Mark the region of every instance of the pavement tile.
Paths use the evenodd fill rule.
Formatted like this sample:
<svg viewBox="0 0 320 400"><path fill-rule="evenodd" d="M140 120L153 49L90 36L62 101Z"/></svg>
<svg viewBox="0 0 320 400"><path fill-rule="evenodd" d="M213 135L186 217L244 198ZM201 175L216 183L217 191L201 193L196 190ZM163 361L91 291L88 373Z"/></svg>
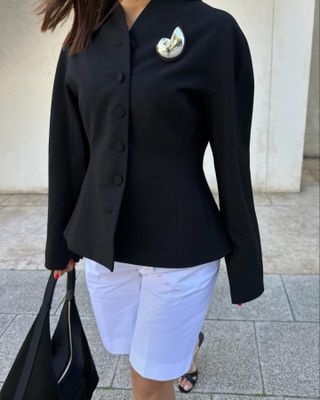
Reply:
<svg viewBox="0 0 320 400"><path fill-rule="evenodd" d="M180 393L177 388L176 393L176 400L185 400L186 398L189 400L256 400L260 399L267 400L286 400L282 397L276 397L254 396L230 395L211 394L207 394L195 393L193 390L191 393L187 394ZM120 389L114 389L110 390L102 389L96 389L93 396L92 400L132 400L132 393L131 389L122 390ZM290 397L290 400L299 400L294 398ZM304 400L308 400L306 397Z"/></svg>
<svg viewBox="0 0 320 400"><path fill-rule="evenodd" d="M131 389L129 390L125 390L105 389L101 389L97 388L94 392L92 398L92 400L132 400L132 393Z"/></svg>
<svg viewBox="0 0 320 400"><path fill-rule="evenodd" d="M312 400L317 398L302 397L304 398L298 397L300 398L292 397L285 397L279 396L275 397L271 396L263 396L259 395L255 396L244 396L237 394L239 395L225 395L213 394L210 399L211 400L263 400Z"/></svg>
<svg viewBox="0 0 320 400"><path fill-rule="evenodd" d="M0 194L0 205L2 205L2 203L11 195L7 194Z"/></svg>
<svg viewBox="0 0 320 400"><path fill-rule="evenodd" d="M320 178L320 162L319 158L304 158L303 162L303 166L311 172L315 179L319 182Z"/></svg>
<svg viewBox="0 0 320 400"><path fill-rule="evenodd" d="M220 269L215 286L213 296L206 318L211 319L225 320L229 319L236 320L259 320L292 321L293 319L288 300L280 276L275 274L264 274L264 283L265 289L261 296L249 302L243 303L240 308L231 303L229 284L227 277L227 273Z"/></svg>
<svg viewBox="0 0 320 400"><path fill-rule="evenodd" d="M15 316L15 314L0 314L0 338L14 318Z"/></svg>
<svg viewBox="0 0 320 400"><path fill-rule="evenodd" d="M280 206L264 207L258 206L256 209L260 228L264 266L265 273L311 274L315 274L319 273L319 208L313 207L294 207Z"/></svg>
<svg viewBox="0 0 320 400"><path fill-rule="evenodd" d="M317 186L319 185L319 181L310 169L305 168L302 173L302 177L301 186L302 192L306 186Z"/></svg>
<svg viewBox="0 0 320 400"><path fill-rule="evenodd" d="M14 207L8 206L1 209L0 216L0 223L1 227L0 240L0 269L44 269L44 253L46 226L45 221L47 211L46 207ZM39 255L41 262L35 260L35 255Z"/></svg>
<svg viewBox="0 0 320 400"><path fill-rule="evenodd" d="M256 400L260 399L267 400L285 400L285 398L274 397L254 396L231 395L227 394L227 395L204 394L192 392L186 395L187 394L180 393L177 388L176 393L176 400L185 400L187 396L188 400ZM120 389L104 390L106 389L96 389L93 396L92 400L132 400L132 393L131 389L122 390ZM290 400L298 400L291 397L290 396ZM305 398L304 398L304 400L309 400Z"/></svg>
<svg viewBox="0 0 320 400"><path fill-rule="evenodd" d="M1 206L23 206L21 207L28 206L46 206L47 208L48 200L48 194L32 193L23 194L21 193L15 193L6 197L3 202L1 202Z"/></svg>
<svg viewBox="0 0 320 400"><path fill-rule="evenodd" d="M271 206L272 204L272 202L268 194L269 193L261 192L254 192L253 194L254 200L254 204L256 205L267 206Z"/></svg>
<svg viewBox="0 0 320 400"><path fill-rule="evenodd" d="M315 323L295 322L256 322L257 339L261 366L266 394L271 395L315 397L319 395L319 325Z"/></svg>
<svg viewBox="0 0 320 400"><path fill-rule="evenodd" d="M41 306L47 282L50 274L48 270L41 271L15 270L0 270L0 313L3 314L9 313L20 314L37 314ZM60 277L56 284L50 313L53 314L61 301L62 301L66 293L67 274Z"/></svg>
<svg viewBox="0 0 320 400"><path fill-rule="evenodd" d="M317 184L313 184L308 187L304 183L301 187L301 191L292 193L285 192L283 193L279 192L275 193L268 193L269 198L271 199L272 205L297 206L314 207L319 206L319 188Z"/></svg>
<svg viewBox="0 0 320 400"><path fill-rule="evenodd" d="M112 387L115 388L122 388L129 389L131 388L130 373L130 365L129 358L127 354L124 354L119 356L119 360L115 373L112 383Z"/></svg>
<svg viewBox="0 0 320 400"><path fill-rule="evenodd" d="M259 367L255 336L252 322L240 321L215 321L205 320L203 327L205 338L202 347L197 356L199 368L199 377L197 391L205 393L224 393L253 394L262 393L262 385Z"/></svg>
<svg viewBox="0 0 320 400"><path fill-rule="evenodd" d="M319 321L319 316L320 312L319 307L319 275L289 275L283 274L282 278L289 298L295 321Z"/></svg>
<svg viewBox="0 0 320 400"><path fill-rule="evenodd" d="M176 391L176 400L185 400L186 398L189 400L302 400L302 398L286 397L280 397L258 396L252 396L234 395L206 394L194 393L193 391L187 395ZM120 389L96 389L93 395L92 400L132 400L132 393L131 389L122 390ZM303 400L312 400L315 398L309 398L303 397Z"/></svg>

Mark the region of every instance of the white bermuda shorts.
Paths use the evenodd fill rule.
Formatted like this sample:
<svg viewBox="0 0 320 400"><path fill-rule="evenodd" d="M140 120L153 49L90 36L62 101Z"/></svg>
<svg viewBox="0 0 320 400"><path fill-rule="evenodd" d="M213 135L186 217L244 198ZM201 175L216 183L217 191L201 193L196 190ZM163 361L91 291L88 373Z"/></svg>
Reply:
<svg viewBox="0 0 320 400"><path fill-rule="evenodd" d="M106 267L90 259L85 258L85 269L86 281L97 326L103 344L106 350L113 354L128 354L131 365L140 375L146 378L162 381L176 379L189 370L191 366L193 354L212 296L220 265L220 259L196 266L184 268L168 268L144 266L115 261L113 273Z"/></svg>

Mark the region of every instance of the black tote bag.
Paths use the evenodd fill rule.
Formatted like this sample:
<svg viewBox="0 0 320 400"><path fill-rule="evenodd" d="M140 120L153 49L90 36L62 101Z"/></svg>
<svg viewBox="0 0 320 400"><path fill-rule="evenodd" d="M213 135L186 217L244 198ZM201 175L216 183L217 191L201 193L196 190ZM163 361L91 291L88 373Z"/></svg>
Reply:
<svg viewBox="0 0 320 400"><path fill-rule="evenodd" d="M90 400L98 383L99 379L87 340L82 325L75 301L75 267L71 271L67 272L67 288L65 300L56 328L50 339L50 311L55 287L57 280L53 277L54 270L50 275L46 287L41 307L19 351L0 392L0 400Z"/></svg>

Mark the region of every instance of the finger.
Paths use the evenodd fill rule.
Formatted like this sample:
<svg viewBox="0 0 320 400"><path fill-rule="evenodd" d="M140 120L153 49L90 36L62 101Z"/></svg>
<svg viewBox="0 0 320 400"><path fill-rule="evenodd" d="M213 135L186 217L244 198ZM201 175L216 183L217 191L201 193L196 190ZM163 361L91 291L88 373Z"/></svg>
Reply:
<svg viewBox="0 0 320 400"><path fill-rule="evenodd" d="M61 270L55 270L54 273L54 278L57 279L65 273L70 271L74 268L76 263L75 262L72 258L68 263L67 267Z"/></svg>
<svg viewBox="0 0 320 400"><path fill-rule="evenodd" d="M67 267L68 269L69 267L69 270L73 268L75 265L75 261L71 259L68 264Z"/></svg>
<svg viewBox="0 0 320 400"><path fill-rule="evenodd" d="M70 262L67 267L66 269L67 271L71 271L75 266L75 263L74 262Z"/></svg>
<svg viewBox="0 0 320 400"><path fill-rule="evenodd" d="M71 271L75 266L76 265L72 262L69 262L67 266L64 270L62 270L63 273Z"/></svg>
<svg viewBox="0 0 320 400"><path fill-rule="evenodd" d="M54 279L56 279L56 280L60 277L61 273L61 270L55 270L54 273Z"/></svg>

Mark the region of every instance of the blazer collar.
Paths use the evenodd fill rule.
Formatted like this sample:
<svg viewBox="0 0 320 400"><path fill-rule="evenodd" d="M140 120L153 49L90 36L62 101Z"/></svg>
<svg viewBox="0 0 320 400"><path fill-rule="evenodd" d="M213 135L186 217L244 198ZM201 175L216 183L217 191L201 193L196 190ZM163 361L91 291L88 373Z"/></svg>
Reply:
<svg viewBox="0 0 320 400"><path fill-rule="evenodd" d="M130 34L131 32L135 33L144 26L149 17L161 14L165 8L162 7L168 7L179 2L203 1L201 0L151 0L144 8L136 19L129 32L127 25L124 10L119 2L117 1L112 11L101 27L102 33L101 31L102 36L107 35L108 41L115 48L122 45L126 48L130 47Z"/></svg>
<svg viewBox="0 0 320 400"><path fill-rule="evenodd" d="M129 31L127 25L124 11L119 1L116 2L115 8L112 13L114 17L118 22L121 27L124 34L127 35L142 26L144 21L155 12L160 11L161 6L169 7L174 4L180 1L180 2L203 1L201 0L151 0L144 8L140 13L134 22Z"/></svg>

